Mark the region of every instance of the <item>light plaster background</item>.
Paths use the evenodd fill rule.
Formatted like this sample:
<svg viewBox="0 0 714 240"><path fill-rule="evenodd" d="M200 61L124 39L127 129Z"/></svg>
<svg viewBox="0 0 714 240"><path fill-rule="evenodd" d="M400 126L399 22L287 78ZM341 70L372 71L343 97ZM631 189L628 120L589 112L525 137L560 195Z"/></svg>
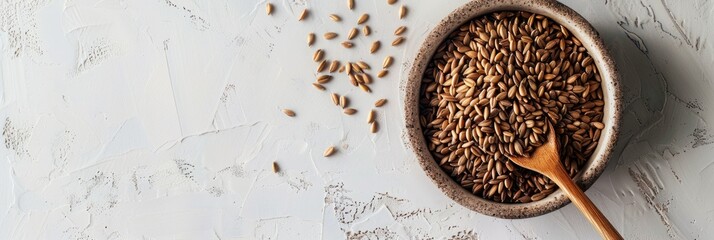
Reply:
<svg viewBox="0 0 714 240"><path fill-rule="evenodd" d="M358 1L354 12L347 11L344 1L276 0L274 16L265 16L264 1L244 0L0 0L0 128L0 239L494 239L598 239L597 235L573 205L535 219L503 220L472 213L443 196L420 169L412 153L403 150L398 87L421 40L439 20L466 0L436 1L399 0L411 9L406 20L396 20L397 8L380 0ZM627 239L714 239L714 96L713 1L704 0L563 0L592 23L612 50L622 74L625 102L623 130L616 153L606 171L587 193ZM350 96L354 107L362 111L355 116L346 116L333 106L327 93L315 91L310 85L316 65L310 60L316 47L327 49L327 59L364 60L378 67L384 55L395 55L396 62L387 78L376 81L372 94L365 94L341 79L329 84L329 90ZM370 39L359 36L354 50L344 50L334 42L318 40L315 48L305 46L306 33L334 31L344 35L363 11L372 14L369 23L374 32ZM391 101L378 114L382 130L376 135L370 134L364 118L373 101L384 96ZM393 28L408 25L407 42L397 49L390 46ZM365 55L371 40L382 39L383 48L377 55ZM329 145L339 146L339 153L325 160L321 152ZM306 22L295 21L303 7L312 8L312 14ZM325 16L336 12L344 17L343 23L332 23ZM281 107L295 109L297 117L288 119L280 111ZM276 160L283 170L275 175L269 167Z"/></svg>

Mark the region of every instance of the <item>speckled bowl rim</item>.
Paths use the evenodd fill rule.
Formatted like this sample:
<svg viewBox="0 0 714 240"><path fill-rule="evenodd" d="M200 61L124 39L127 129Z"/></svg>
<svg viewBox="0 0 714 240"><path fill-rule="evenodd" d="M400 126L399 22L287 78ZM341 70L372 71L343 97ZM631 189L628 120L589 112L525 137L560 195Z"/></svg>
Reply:
<svg viewBox="0 0 714 240"><path fill-rule="evenodd" d="M407 149L415 153L422 168L443 193L464 207L483 214L501 218L513 219L534 217L557 210L570 202L560 189L544 199L530 203L512 204L497 203L474 195L455 182L439 167L426 146L419 122L418 108L419 92L422 76L427 64L438 46L452 31L462 24L475 17L495 11L508 10L522 10L545 15L565 26L584 44L600 71L605 102L603 122L607 127L602 131L598 146L589 160L581 171L574 179L581 188L587 190L603 172L617 142L621 115L621 99L620 78L612 57L597 31L580 15L570 8L556 1L550 0L505 0L501 1L483 0L473 0L456 9L436 25L424 41L413 60L410 72L400 83L400 91L402 95L405 127L402 137Z"/></svg>

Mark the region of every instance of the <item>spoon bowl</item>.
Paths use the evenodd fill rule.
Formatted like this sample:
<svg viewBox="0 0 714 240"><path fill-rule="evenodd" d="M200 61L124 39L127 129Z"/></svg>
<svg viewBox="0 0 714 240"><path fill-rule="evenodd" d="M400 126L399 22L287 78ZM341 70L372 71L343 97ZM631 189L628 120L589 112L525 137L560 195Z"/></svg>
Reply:
<svg viewBox="0 0 714 240"><path fill-rule="evenodd" d="M529 156L509 156L510 160L520 166L539 173L551 179L563 190L565 194L586 217L601 235L605 239L623 239L617 231L607 219L577 185L573 181L566 172L560 160L558 142L556 138L554 129L550 123L548 123L548 130L547 141L539 147Z"/></svg>

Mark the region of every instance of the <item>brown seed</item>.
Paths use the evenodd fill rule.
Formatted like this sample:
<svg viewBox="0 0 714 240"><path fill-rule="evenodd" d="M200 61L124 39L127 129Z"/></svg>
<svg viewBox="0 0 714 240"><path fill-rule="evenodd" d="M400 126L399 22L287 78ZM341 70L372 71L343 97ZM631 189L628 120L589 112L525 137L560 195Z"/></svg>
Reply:
<svg viewBox="0 0 714 240"><path fill-rule="evenodd" d="M328 32L324 34L324 38L328 40L330 40L335 38L339 35L337 33L333 32Z"/></svg>
<svg viewBox="0 0 714 240"><path fill-rule="evenodd" d="M341 43L342 46L346 48L351 48L355 45L353 43L348 41L345 41Z"/></svg>
<svg viewBox="0 0 714 240"><path fill-rule="evenodd" d="M280 171L280 168L277 162L272 162L272 170L275 174L276 173Z"/></svg>
<svg viewBox="0 0 714 240"><path fill-rule="evenodd" d="M341 21L341 17L338 15L334 14L330 14L329 17L332 21L336 22L340 22Z"/></svg>
<svg viewBox="0 0 714 240"><path fill-rule="evenodd" d="M399 19L403 19L407 14L407 10L406 6L402 5L399 10Z"/></svg>
<svg viewBox="0 0 714 240"><path fill-rule="evenodd" d="M366 62L362 61L359 61L356 63L361 69L366 70L372 69L371 68Z"/></svg>
<svg viewBox="0 0 714 240"><path fill-rule="evenodd" d="M387 0L387 3L390 5L392 5L398 1L396 0Z"/></svg>
<svg viewBox="0 0 714 240"><path fill-rule="evenodd" d="M324 71L327 66L327 60L322 60L318 65L317 69L316 70L317 72L321 72Z"/></svg>
<svg viewBox="0 0 714 240"><path fill-rule="evenodd" d="M329 67L329 72L332 73L336 71L337 71L340 66L340 62L337 60L333 60Z"/></svg>
<svg viewBox="0 0 714 240"><path fill-rule="evenodd" d="M346 74L350 75L352 72L352 64L349 62L348 61L345 65L345 70Z"/></svg>
<svg viewBox="0 0 714 240"><path fill-rule="evenodd" d="M329 157L333 155L336 151L335 147L333 146L331 146L327 148L323 153L323 157Z"/></svg>
<svg viewBox="0 0 714 240"><path fill-rule="evenodd" d="M347 5L348 9L352 10L353 8L354 10L354 0L347 0Z"/></svg>
<svg viewBox="0 0 714 240"><path fill-rule="evenodd" d="M371 93L371 89L369 88L370 87L364 84L359 84L359 88L365 92L369 93L370 91Z"/></svg>
<svg viewBox="0 0 714 240"><path fill-rule="evenodd" d="M362 14L359 18L358 17L357 24L362 24L366 22L369 18L369 15L366 13Z"/></svg>
<svg viewBox="0 0 714 240"><path fill-rule="evenodd" d="M370 49L370 53L373 53L380 49L381 44L380 41L376 41L374 42L373 42Z"/></svg>
<svg viewBox="0 0 714 240"><path fill-rule="evenodd" d="M382 78L386 76L388 74L388 70L384 69L380 71L377 75L378 78Z"/></svg>
<svg viewBox="0 0 714 240"><path fill-rule="evenodd" d="M321 91L323 91L327 89L322 85L318 83L312 83L313 86L317 89Z"/></svg>
<svg viewBox="0 0 714 240"><path fill-rule="evenodd" d="M596 128L599 129L604 129L604 127L605 127L603 123L599 122L591 122L590 124Z"/></svg>
<svg viewBox="0 0 714 240"><path fill-rule="evenodd" d="M339 106L340 104L340 96L338 94L334 93L332 93L331 96L331 98L334 104Z"/></svg>
<svg viewBox="0 0 714 240"><path fill-rule="evenodd" d="M368 114L367 121L367 123L371 123L374 122L376 113L375 110L371 110Z"/></svg>
<svg viewBox="0 0 714 240"><path fill-rule="evenodd" d="M367 25L366 25L362 28L362 32L364 36L369 36L371 33L371 28Z"/></svg>
<svg viewBox="0 0 714 240"><path fill-rule="evenodd" d="M287 109L282 109L282 112L286 115L290 117L292 117L296 116L296 114L293 110Z"/></svg>
<svg viewBox="0 0 714 240"><path fill-rule="evenodd" d="M370 127L371 133L377 133L379 129L379 127L378 122L375 121L371 123L371 129Z"/></svg>
<svg viewBox="0 0 714 240"><path fill-rule="evenodd" d="M313 33L309 33L307 39L308 46L312 46L314 42L315 38L315 34Z"/></svg>
<svg viewBox="0 0 714 240"><path fill-rule="evenodd" d="M398 35L396 36L403 34L407 29L407 27L405 26L401 26L399 27L395 30L394 35Z"/></svg>
<svg viewBox="0 0 714 240"><path fill-rule="evenodd" d="M344 114L348 115L352 115L356 113L358 111L355 109L351 108L347 108L343 110Z"/></svg>
<svg viewBox="0 0 714 240"><path fill-rule="evenodd" d="M266 13L267 15L271 15L273 11L273 6L269 1L266 5Z"/></svg>
<svg viewBox="0 0 714 240"><path fill-rule="evenodd" d="M357 28L352 28L348 34L347 38L349 39L347 40L351 40L353 39L358 35L359 31L358 32Z"/></svg>
<svg viewBox="0 0 714 240"><path fill-rule="evenodd" d="M322 60L324 56L324 53L322 49L318 49L314 54L313 56L313 60L316 62L318 62Z"/></svg>
<svg viewBox="0 0 714 240"><path fill-rule="evenodd" d="M374 104L375 107L380 107L384 106L387 102L387 99L381 99L377 100Z"/></svg>
<svg viewBox="0 0 714 240"><path fill-rule="evenodd" d="M391 66L393 62L393 57L389 56L387 56L383 61L383 68L385 68L385 69Z"/></svg>
<svg viewBox="0 0 714 240"><path fill-rule="evenodd" d="M330 75L322 75L318 76L318 77L316 81L321 84L324 84L330 82L332 80L332 76Z"/></svg>
<svg viewBox="0 0 714 240"><path fill-rule="evenodd" d="M344 109L345 108L349 105L349 99L345 96L344 95L339 98L339 106Z"/></svg>
<svg viewBox="0 0 714 240"><path fill-rule="evenodd" d="M309 14L309 10L307 9L303 9L303 10L299 16L298 19L300 21L304 20L308 15Z"/></svg>
<svg viewBox="0 0 714 240"><path fill-rule="evenodd" d="M401 44L405 39L404 38L400 36L401 37L397 37L392 43L392 46L396 46Z"/></svg>

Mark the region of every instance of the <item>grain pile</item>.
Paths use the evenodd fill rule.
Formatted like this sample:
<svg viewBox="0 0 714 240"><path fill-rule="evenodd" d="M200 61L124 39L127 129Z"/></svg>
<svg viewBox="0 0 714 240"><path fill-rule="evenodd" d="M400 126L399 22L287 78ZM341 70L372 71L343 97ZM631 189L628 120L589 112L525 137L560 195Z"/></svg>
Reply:
<svg viewBox="0 0 714 240"><path fill-rule="evenodd" d="M499 202L512 203L538 201L558 188L551 180L537 173L517 167L506 155L526 156L546 140L549 122L559 136L561 160L570 177L575 176L594 151L603 128L603 97L598 70L582 43L563 26L544 16L530 13L504 11L481 16L465 23L447 37L437 50L425 72L421 88L420 121L428 147L441 167L466 189L481 197Z"/></svg>

